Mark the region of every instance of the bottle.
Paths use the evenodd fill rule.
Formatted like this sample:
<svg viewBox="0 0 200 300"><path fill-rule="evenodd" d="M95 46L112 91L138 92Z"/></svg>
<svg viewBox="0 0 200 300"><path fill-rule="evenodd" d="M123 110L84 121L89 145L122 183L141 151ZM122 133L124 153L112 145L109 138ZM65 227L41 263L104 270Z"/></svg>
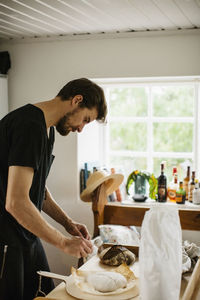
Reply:
<svg viewBox="0 0 200 300"><path fill-rule="evenodd" d="M188 198L189 202L193 202L193 193L192 193L195 187L195 171L192 171L192 177L190 183L189 181L188 192Z"/></svg>
<svg viewBox="0 0 200 300"><path fill-rule="evenodd" d="M161 163L161 174L158 178L158 202L166 202L167 200L167 179L165 175L164 174L164 165L165 164Z"/></svg>
<svg viewBox="0 0 200 300"><path fill-rule="evenodd" d="M176 202L176 190L177 190L179 186L178 183L178 179L177 168L175 167L173 167L172 175L173 175L172 181L171 181L167 190L168 200L172 202Z"/></svg>
<svg viewBox="0 0 200 300"><path fill-rule="evenodd" d="M200 204L200 189L198 179L195 179L195 190L194 188L192 194L193 192L193 204Z"/></svg>
<svg viewBox="0 0 200 300"><path fill-rule="evenodd" d="M190 179L190 166L188 166L187 169L187 174L185 178L183 180L183 188L186 192L186 200L188 200L188 187Z"/></svg>
<svg viewBox="0 0 200 300"><path fill-rule="evenodd" d="M181 180L179 183L179 188L176 192L176 203L179 204L184 204L186 199L186 192L183 187L183 183Z"/></svg>

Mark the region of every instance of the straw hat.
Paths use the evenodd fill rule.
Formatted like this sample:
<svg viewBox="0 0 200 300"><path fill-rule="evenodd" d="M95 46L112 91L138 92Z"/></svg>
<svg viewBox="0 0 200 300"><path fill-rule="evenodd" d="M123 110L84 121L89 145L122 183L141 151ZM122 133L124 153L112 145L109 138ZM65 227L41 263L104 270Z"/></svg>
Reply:
<svg viewBox="0 0 200 300"><path fill-rule="evenodd" d="M83 201L87 202L91 201L90 195L95 189L103 183L105 182L106 194L109 195L117 189L122 182L124 178L125 177L121 174L109 174L104 170L99 170L101 171L96 171L93 173L91 173L86 183L86 189L82 192L80 196Z"/></svg>

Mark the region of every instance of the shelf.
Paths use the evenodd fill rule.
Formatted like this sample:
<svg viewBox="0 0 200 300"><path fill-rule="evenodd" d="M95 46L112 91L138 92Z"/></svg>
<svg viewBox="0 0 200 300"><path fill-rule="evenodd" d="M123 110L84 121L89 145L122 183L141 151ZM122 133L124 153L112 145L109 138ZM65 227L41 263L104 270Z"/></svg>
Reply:
<svg viewBox="0 0 200 300"><path fill-rule="evenodd" d="M176 207L178 206L174 203L160 203L154 202L153 204L145 203L141 204L141 203L137 204L133 203L129 204L125 203L114 202L112 203L107 203L104 208L104 224L114 224L130 226L133 225L137 226L141 226L146 211L148 211L151 207L156 205L163 206L168 206L168 205ZM180 218L181 226L183 230L200 230L200 206L196 205L194 207L185 205L178 205L179 214Z"/></svg>

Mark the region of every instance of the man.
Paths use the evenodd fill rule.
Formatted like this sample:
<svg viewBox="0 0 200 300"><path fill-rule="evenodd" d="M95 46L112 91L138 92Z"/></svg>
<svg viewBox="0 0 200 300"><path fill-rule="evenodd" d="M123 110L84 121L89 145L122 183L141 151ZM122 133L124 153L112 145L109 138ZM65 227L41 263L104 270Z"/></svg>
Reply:
<svg viewBox="0 0 200 300"><path fill-rule="evenodd" d="M45 185L46 181L53 159L52 151L54 142L54 126L61 135L65 136L72 132L81 132L84 126L94 120L105 121L107 110L104 94L102 89L90 80L84 78L71 81L63 87L56 97L49 101L26 105L11 112L0 121L0 300L32 300L38 288L38 277L36 271L41 270L49 270L47 260L39 238L57 247L65 253L78 257L84 257L92 251L92 246L87 228L83 225L73 221L67 215L56 203ZM44 219L40 213L41 209L59 223L72 235L71 240L57 230ZM42 289L46 294L53 288L52 281L44 278L42 282Z"/></svg>

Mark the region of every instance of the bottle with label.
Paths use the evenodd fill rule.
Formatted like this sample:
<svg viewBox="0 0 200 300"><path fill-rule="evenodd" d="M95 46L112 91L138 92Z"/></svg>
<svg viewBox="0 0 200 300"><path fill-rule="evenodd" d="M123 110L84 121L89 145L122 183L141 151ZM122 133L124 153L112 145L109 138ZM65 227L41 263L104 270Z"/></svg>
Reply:
<svg viewBox="0 0 200 300"><path fill-rule="evenodd" d="M173 177L172 180L169 185L167 190L168 200L172 202L176 202L176 190L177 190L179 186L178 183L178 179L177 168L175 167L173 167L173 171L172 173Z"/></svg>
<svg viewBox="0 0 200 300"><path fill-rule="evenodd" d="M195 171L192 171L192 177L190 183L189 181L188 192L188 198L189 202L193 202L193 191L195 187Z"/></svg>
<svg viewBox="0 0 200 300"><path fill-rule="evenodd" d="M193 191L193 204L197 204L200 205L200 188L199 184L200 184L196 178L195 180L195 189Z"/></svg>
<svg viewBox="0 0 200 300"><path fill-rule="evenodd" d="M165 164L161 163L161 173L159 177L158 178L158 202L166 202L167 200L167 178L164 174L164 165Z"/></svg>
<svg viewBox="0 0 200 300"><path fill-rule="evenodd" d="M179 188L176 192L176 203L179 204L185 204L186 196L186 192L183 187L183 183L181 180L179 183Z"/></svg>
<svg viewBox="0 0 200 300"><path fill-rule="evenodd" d="M186 192L186 200L188 200L188 188L190 180L190 166L188 166L187 169L187 174L185 178L183 180L183 188Z"/></svg>

